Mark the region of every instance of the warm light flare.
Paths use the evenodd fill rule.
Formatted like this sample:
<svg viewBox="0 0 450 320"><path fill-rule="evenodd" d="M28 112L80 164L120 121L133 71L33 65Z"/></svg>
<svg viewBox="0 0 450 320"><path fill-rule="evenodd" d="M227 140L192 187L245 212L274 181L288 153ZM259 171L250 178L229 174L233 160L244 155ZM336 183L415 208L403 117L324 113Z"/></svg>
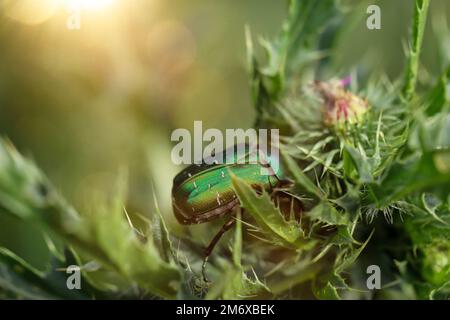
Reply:
<svg viewBox="0 0 450 320"><path fill-rule="evenodd" d="M8 17L26 24L38 24L48 20L56 14L57 14L58 10L62 8L73 10L86 11L96 11L105 10L113 5L118 0L0 0L0 11L3 11Z"/></svg>
<svg viewBox="0 0 450 320"><path fill-rule="evenodd" d="M97 10L105 8L112 5L115 1L116 0L66 0L66 2L69 6L74 7L75 7L86 10Z"/></svg>

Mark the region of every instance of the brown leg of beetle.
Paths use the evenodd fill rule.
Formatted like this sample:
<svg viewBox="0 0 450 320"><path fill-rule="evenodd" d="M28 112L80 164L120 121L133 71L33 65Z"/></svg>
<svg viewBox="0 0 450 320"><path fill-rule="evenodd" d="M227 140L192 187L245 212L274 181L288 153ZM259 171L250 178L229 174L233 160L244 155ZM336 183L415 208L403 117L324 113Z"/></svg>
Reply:
<svg viewBox="0 0 450 320"><path fill-rule="evenodd" d="M301 202L284 191L280 191L273 194L272 198L275 203L280 210L284 217L288 222L291 218L295 218L295 220L300 224L301 220L303 209ZM291 217L292 212L294 215L294 217Z"/></svg>
<svg viewBox="0 0 450 320"><path fill-rule="evenodd" d="M303 208L301 205L301 203L295 202L299 200L297 199L292 198L292 204L291 202L292 208L292 209L294 212L295 218L297 223L300 224L302 220ZM296 205L297 203L297 207Z"/></svg>
<svg viewBox="0 0 450 320"><path fill-rule="evenodd" d="M206 266L208 259L212 252L214 248L217 244L226 231L227 231L232 227L233 227L236 222L235 216L233 215L230 220L228 220L214 237L211 241L207 248L205 250L205 256L202 267L202 272L203 278L205 282L209 282L206 276Z"/></svg>

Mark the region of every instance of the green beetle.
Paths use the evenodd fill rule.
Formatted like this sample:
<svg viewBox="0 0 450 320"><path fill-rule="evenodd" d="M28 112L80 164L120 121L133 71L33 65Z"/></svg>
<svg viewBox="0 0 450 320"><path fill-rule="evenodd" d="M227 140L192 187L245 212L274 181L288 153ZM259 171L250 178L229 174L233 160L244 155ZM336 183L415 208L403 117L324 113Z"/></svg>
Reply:
<svg viewBox="0 0 450 320"><path fill-rule="evenodd" d="M231 174L243 179L258 192L265 190L271 192L272 198L276 198L280 209L293 199L285 190L293 184L286 176L286 172L277 158L266 154L256 157L259 162L249 162L252 155L249 151L243 155L244 159L239 154L237 145L234 145L233 150L227 149L217 156L225 160L220 164L210 164L205 158L201 164L193 164L182 171L173 179L172 198L172 205L175 216L180 223L186 225L205 223L227 215L232 217L225 223L209 244L205 251L205 258L203 268L203 272L205 280L204 268L207 260L213 249L223 234L233 226L235 222L234 212L240 205L239 200L233 189ZM298 200L296 200L295 209L296 216L301 213L302 207ZM261 175L261 168L266 168L269 174ZM277 174L271 169L276 164L278 168ZM249 150L247 144L244 150Z"/></svg>

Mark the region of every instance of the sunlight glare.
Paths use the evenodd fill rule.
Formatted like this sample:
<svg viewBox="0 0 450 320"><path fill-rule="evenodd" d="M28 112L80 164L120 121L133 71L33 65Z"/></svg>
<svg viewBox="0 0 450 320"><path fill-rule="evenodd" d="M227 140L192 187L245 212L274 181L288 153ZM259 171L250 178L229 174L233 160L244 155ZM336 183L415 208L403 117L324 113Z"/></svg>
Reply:
<svg viewBox="0 0 450 320"><path fill-rule="evenodd" d="M67 0L67 3L71 6L77 7L84 10L100 10L112 5L115 1L116 0Z"/></svg>

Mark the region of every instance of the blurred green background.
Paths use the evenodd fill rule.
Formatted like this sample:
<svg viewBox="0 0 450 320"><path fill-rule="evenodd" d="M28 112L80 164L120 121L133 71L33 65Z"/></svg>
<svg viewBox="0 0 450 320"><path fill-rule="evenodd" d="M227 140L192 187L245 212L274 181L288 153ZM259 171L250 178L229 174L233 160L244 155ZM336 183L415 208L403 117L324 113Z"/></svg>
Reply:
<svg viewBox="0 0 450 320"><path fill-rule="evenodd" d="M127 168L129 179L129 210L149 215L153 210L152 184L155 188L158 203L172 228L179 228L171 213L170 194L173 176L181 169L170 162L171 143L170 136L172 130L179 127L192 129L194 120L202 120L204 128L247 128L254 122L246 66L244 27L250 25L253 36L272 37L279 31L288 3L278 0L173 0L92 0L100 5L96 8L81 8L81 29L71 31L65 26L68 18L67 3L74 0L0 0L0 134L7 137L24 153L32 157L69 201L81 212L100 193L112 196L114 183L121 168ZM362 82L370 76L387 74L391 80L397 79L404 65L404 54L413 0L355 1L342 1L349 10L333 54L333 68L336 76L344 76L357 66ZM6 246L40 268L45 266L49 257L42 233L35 226L23 224L0 214L0 246ZM424 46L424 66L419 81L430 81L441 71L438 67L448 62L448 57L440 53L450 46L450 40L442 37L450 11L450 2L446 0L433 0ZM378 4L382 11L382 30L369 31L366 27L366 9L369 4Z"/></svg>

